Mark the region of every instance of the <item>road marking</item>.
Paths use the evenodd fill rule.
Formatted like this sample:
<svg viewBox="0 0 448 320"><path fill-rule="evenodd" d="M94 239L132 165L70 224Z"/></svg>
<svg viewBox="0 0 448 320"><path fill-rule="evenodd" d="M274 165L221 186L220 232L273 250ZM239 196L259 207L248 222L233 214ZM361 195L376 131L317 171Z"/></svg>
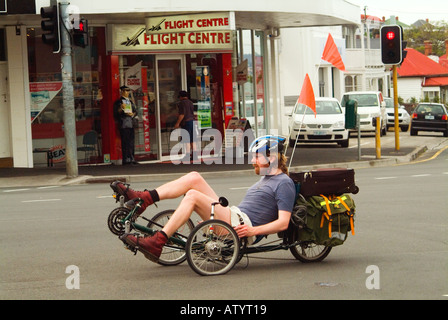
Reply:
<svg viewBox="0 0 448 320"><path fill-rule="evenodd" d="M30 189L12 189L10 190L4 190L3 192L7 193L9 192L13 192L26 191Z"/></svg>
<svg viewBox="0 0 448 320"><path fill-rule="evenodd" d="M61 186L59 186L53 185L55 186L47 186L37 187L37 189L44 189L57 188Z"/></svg>
<svg viewBox="0 0 448 320"><path fill-rule="evenodd" d="M374 178L377 180L385 180L390 179L394 179L398 178L393 176L391 177L380 177Z"/></svg>
<svg viewBox="0 0 448 320"><path fill-rule="evenodd" d="M107 198L113 198L113 196L111 195L107 196L97 196L98 199Z"/></svg>
<svg viewBox="0 0 448 320"><path fill-rule="evenodd" d="M39 200L25 200L20 202L25 203L40 202L48 202L55 201L59 201L62 199L41 199Z"/></svg>
<svg viewBox="0 0 448 320"><path fill-rule="evenodd" d="M411 175L411 177L422 177L429 176L432 174L420 174L416 175Z"/></svg>

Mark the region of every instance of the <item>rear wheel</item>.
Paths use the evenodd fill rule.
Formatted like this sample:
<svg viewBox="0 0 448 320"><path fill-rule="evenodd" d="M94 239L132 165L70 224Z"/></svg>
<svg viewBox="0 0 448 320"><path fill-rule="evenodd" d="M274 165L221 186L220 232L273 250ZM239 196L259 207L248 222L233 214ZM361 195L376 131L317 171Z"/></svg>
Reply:
<svg viewBox="0 0 448 320"><path fill-rule="evenodd" d="M209 220L199 224L194 228L189 237L185 248L188 262L191 268L198 274L207 276L212 275L221 275L230 271L240 258L239 252L240 246L240 240L233 227L224 221L216 220Z"/></svg>
<svg viewBox="0 0 448 320"><path fill-rule="evenodd" d="M290 250L294 257L298 260L305 263L314 262L319 262L326 258L333 247L329 247L315 244L311 242L303 242L298 245L290 248Z"/></svg>
<svg viewBox="0 0 448 320"><path fill-rule="evenodd" d="M158 261L159 264L167 266L181 264L186 258L185 247L171 241L167 241L169 242L163 247L161 255ZM162 229L170 219L175 210L166 210L156 214L151 220L152 221L148 223L147 227L154 230L162 230ZM187 241L188 236L194 228L193 222L189 219L186 223L179 228L173 236L185 242Z"/></svg>

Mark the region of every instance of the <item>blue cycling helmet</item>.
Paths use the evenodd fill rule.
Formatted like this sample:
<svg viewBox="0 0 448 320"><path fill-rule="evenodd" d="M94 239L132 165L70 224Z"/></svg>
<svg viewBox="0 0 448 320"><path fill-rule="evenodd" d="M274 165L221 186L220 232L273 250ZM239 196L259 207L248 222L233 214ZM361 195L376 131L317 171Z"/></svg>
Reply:
<svg viewBox="0 0 448 320"><path fill-rule="evenodd" d="M269 157L270 152L283 153L284 149L284 144L286 140L286 137L273 135L265 135L254 140L249 147L249 152L256 153L262 153Z"/></svg>

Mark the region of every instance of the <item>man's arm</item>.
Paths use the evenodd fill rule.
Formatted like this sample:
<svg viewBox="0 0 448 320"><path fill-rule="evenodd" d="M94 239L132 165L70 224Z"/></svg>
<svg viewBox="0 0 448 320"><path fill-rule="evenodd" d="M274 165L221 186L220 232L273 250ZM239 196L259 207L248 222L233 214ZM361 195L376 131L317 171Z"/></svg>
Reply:
<svg viewBox="0 0 448 320"><path fill-rule="evenodd" d="M240 238L253 236L260 235L265 235L277 233L281 231L286 230L288 227L291 215L291 212L283 210L279 210L278 215L278 219L267 224L254 227L251 227L247 225L239 225L234 228Z"/></svg>

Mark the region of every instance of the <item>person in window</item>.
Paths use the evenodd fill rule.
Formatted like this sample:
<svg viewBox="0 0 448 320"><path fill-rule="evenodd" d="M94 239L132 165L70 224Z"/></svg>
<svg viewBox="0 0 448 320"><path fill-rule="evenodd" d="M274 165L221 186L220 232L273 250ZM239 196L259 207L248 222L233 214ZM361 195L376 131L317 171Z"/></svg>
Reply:
<svg viewBox="0 0 448 320"><path fill-rule="evenodd" d="M121 138L122 154L122 165L137 164L134 158L134 152L135 136L133 122L137 115L137 111L135 105L132 100L129 100L130 88L126 86L120 87L121 93L121 97L115 101L113 107L115 116L119 123L119 130Z"/></svg>
<svg viewBox="0 0 448 320"><path fill-rule="evenodd" d="M273 234L287 229L293 208L296 195L296 191L294 183L288 175L287 162L284 152L285 137L273 136L264 136L255 140L248 149L253 154L252 163L256 174L263 177L249 189L239 206L225 207L219 206L215 207L215 218L226 222L232 225L240 238L247 237L250 244L260 240L264 235ZM198 172L191 172L178 179L167 183L153 190L136 191L120 181L111 182L111 188L117 193L124 196L125 200L141 198L144 202L137 214L141 214L149 205L161 200L183 197L179 205L166 225L152 236L137 239L135 235L126 233L120 237L123 242L141 251L147 259L157 262L161 254L163 247L176 230L189 219L194 210L204 221L210 219L211 203L217 201L218 197L215 192ZM126 205L132 207L134 200L129 200Z"/></svg>
<svg viewBox="0 0 448 320"><path fill-rule="evenodd" d="M186 130L188 134L187 149L186 160L193 160L197 159L195 153L196 149L194 141L194 106L192 101L188 97L188 93L185 91L180 91L178 97L180 101L178 105L178 118L174 126L174 129L181 128ZM188 158L188 154L190 154L189 159Z"/></svg>

